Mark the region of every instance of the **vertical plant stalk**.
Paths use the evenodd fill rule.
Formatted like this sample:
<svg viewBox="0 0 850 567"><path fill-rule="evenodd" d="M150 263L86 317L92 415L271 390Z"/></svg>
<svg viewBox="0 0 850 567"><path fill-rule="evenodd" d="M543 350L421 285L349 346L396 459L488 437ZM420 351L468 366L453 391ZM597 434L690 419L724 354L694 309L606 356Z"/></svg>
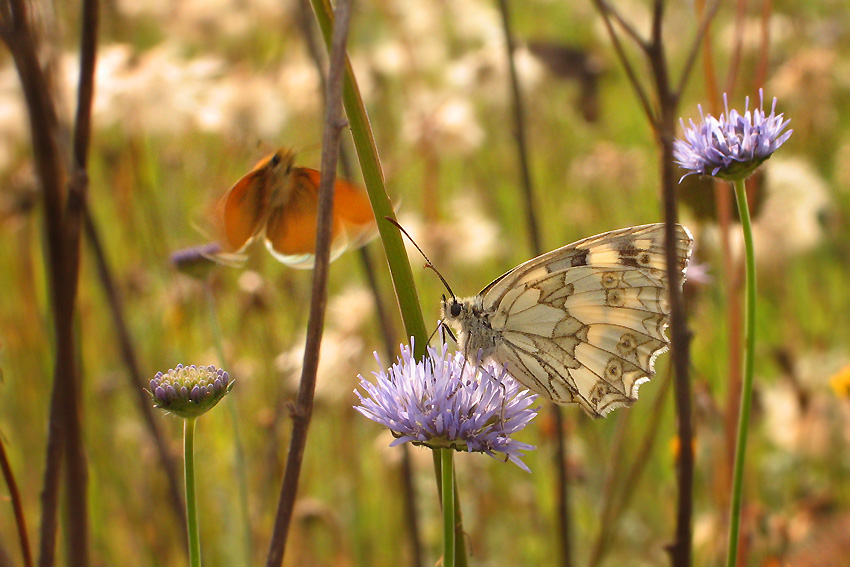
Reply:
<svg viewBox="0 0 850 567"><path fill-rule="evenodd" d="M201 567L201 553L197 505L194 459L194 435L197 418L193 417L184 419L184 475L186 499L186 510L188 526L189 567Z"/></svg>
<svg viewBox="0 0 850 567"><path fill-rule="evenodd" d="M459 493L457 489L456 475L453 480L451 489L454 493L454 529L455 533L454 542L454 559L455 567L467 567L468 563L466 550L465 535L463 528L461 507L459 499ZM444 481L443 476L443 454L441 450L435 449L431 449L438 493L442 508L442 502L444 498L443 485Z"/></svg>
<svg viewBox="0 0 850 567"><path fill-rule="evenodd" d="M234 444L235 469L238 491L239 504L242 528L242 537L243 555L246 566L253 565L252 553L253 541L249 503L247 467L244 444L237 406L237 398L232 397L228 405ZM214 292L209 277L203 281L207 303L210 328L219 362L220 368L229 368L224 349L223 334L217 312Z"/></svg>
<svg viewBox="0 0 850 567"><path fill-rule="evenodd" d="M165 472L168 486L169 504L185 539L187 535L185 511L180 484L178 464L173 457L154 417L150 399L143 389L144 385L136 353L124 315L124 307L95 222L87 206L84 215L84 230L91 249L98 274L110 310L122 357L127 370L128 385L147 428L153 440L162 466Z"/></svg>
<svg viewBox="0 0 850 567"><path fill-rule="evenodd" d="M741 350L741 305L738 292L740 265L731 253L730 230L732 219L732 197L724 180L714 179L714 197L720 236L723 265L722 277L726 293L726 319L729 332L727 369L728 383L725 407L723 412L724 460L715 470L715 495L720 498L717 508L728 508L734 462L737 410L740 405L741 378L742 364L740 356ZM703 38L702 61L703 74L710 113L716 115L722 112L720 91L716 75L710 34ZM745 17L745 2L738 1L736 13L735 36L724 91L728 93L733 91L738 72L742 39L738 37L743 31L743 21ZM696 6L701 15L705 10L705 0L700 0Z"/></svg>
<svg viewBox="0 0 850 567"><path fill-rule="evenodd" d="M512 110L514 126L513 131L517 146L517 152L520 164L526 221L530 246L534 254L538 255L542 253L542 248L539 228L535 211L534 189L529 164L527 144L525 111L514 57L515 51L515 43L511 29L511 19L507 0L498 0L501 16L506 45L511 90L513 103Z"/></svg>
<svg viewBox="0 0 850 567"><path fill-rule="evenodd" d="M687 325L682 288L683 281L675 249L675 225L677 214L673 160L674 121L671 114L676 105L670 105L665 110L663 106L659 134L661 149L662 187L664 200L665 236L666 241L665 252L666 269L669 281L671 345L675 382L674 393L677 411L677 434L680 449L677 464L677 483L679 488L677 498L675 540L668 548L673 565L680 567L690 567L692 559L692 546L691 531L693 512L693 489L694 467L692 397L689 369L689 349L691 336Z"/></svg>
<svg viewBox="0 0 850 567"><path fill-rule="evenodd" d="M27 533L26 518L24 514L23 505L16 481L3 444L2 439L0 439L0 465L9 493L9 498L11 502L18 534L21 553L25 567L33 567L33 557Z"/></svg>
<svg viewBox="0 0 850 567"><path fill-rule="evenodd" d="M395 219L395 213L385 187L382 171L369 121L350 62L346 58L345 78L343 101L364 180L386 255L406 335L414 339L414 356L421 357L425 355L428 337L412 272L400 233L392 224L381 220L387 218ZM333 28L333 14L328 0L311 0L315 15L326 44L330 47ZM456 544L456 567L464 567L466 561L461 538ZM460 508L456 504L456 531L463 532ZM441 487L439 471L437 475L438 491ZM435 461L440 458L435 455Z"/></svg>
<svg viewBox="0 0 850 567"><path fill-rule="evenodd" d="M455 531L456 527L455 518L455 489L453 459L453 449L440 449L441 463L442 504L443 520L443 567L455 567Z"/></svg>
<svg viewBox="0 0 850 567"><path fill-rule="evenodd" d="M350 62L346 59L343 101L368 195L377 221L377 225L390 269L394 287L406 335L415 339L414 354L418 358L425 355L428 335L422 314L417 291L400 232L390 223L383 220L387 217L395 219L395 213L385 188L383 175L369 121ZM333 25L332 11L328 0L310 0L325 42L330 48Z"/></svg>
<svg viewBox="0 0 850 567"><path fill-rule="evenodd" d="M405 444L398 448L402 451L401 478L404 502L404 515L407 533L410 543L412 556L411 567L422 567L423 552L418 517L415 489L413 485L413 473L409 446ZM366 246L358 248L358 254L375 303L376 313L384 342L385 353L388 359L392 361L397 342L392 322L380 292L373 261ZM302 32L309 54L315 65L323 92L327 91L327 79L324 70L321 52L314 36L310 13L309 0L298 0L298 15L301 21ZM351 180L353 176L353 169L344 145L340 147L340 161L344 175Z"/></svg>
<svg viewBox="0 0 850 567"><path fill-rule="evenodd" d="M677 209L673 160L673 143L675 132L675 114L681 95L693 69L700 46L719 5L719 0L714 0L702 17L678 82L674 87L670 78L663 40L664 1L654 0L650 39L645 39L605 0L592 0L602 17L614 47L628 78L655 133L660 155L661 182L665 227L665 263L669 281L671 346L675 380L675 397L677 417L677 433L681 450L677 465L677 481L678 489L674 540L668 547L671 563L675 567L690 567L692 550L691 529L693 510L693 482L694 460L692 441L693 433L689 368L689 349L690 333L688 329L681 286L683 278L678 266L675 248L675 223L677 219ZM615 21L643 53L651 70L657 108L653 107L651 99L627 57L614 26Z"/></svg>
<svg viewBox="0 0 850 567"><path fill-rule="evenodd" d="M733 182L738 209L744 237L746 274L746 290L744 328L745 340L744 368L733 479L729 529L729 540L727 560L727 567L735 567L737 558L742 501L744 469L752 398L754 367L756 298L756 278L754 248L751 223L747 201L745 179L738 179Z"/></svg>
<svg viewBox="0 0 850 567"><path fill-rule="evenodd" d="M506 46L512 101L514 127L513 132L516 142L521 174L521 183L526 219L526 225L530 248L533 256L537 256L543 253L539 224L537 220L533 183L529 165L525 110L515 60L515 43L511 26L511 17L507 0L498 0ZM569 481L566 468L567 440L565 431L566 421L561 409L554 403L549 406L555 423L555 433L556 441L553 459L557 491L557 528L561 567L571 567L572 561L569 508Z"/></svg>
<svg viewBox="0 0 850 567"><path fill-rule="evenodd" d="M341 134L345 124L341 99L345 72L346 55L345 46L347 40L351 11L351 0L340 0L337 5L331 42L323 139L321 179L319 188L315 267L313 273L312 295L300 386L295 409L292 416L293 428L271 543L267 559L267 567L278 567L282 565L288 532L297 495L298 485L312 410L327 299L327 280L329 268L335 175Z"/></svg>
<svg viewBox="0 0 850 567"><path fill-rule="evenodd" d="M73 325L77 289L79 278L81 232L89 182L87 168L91 131L91 123L99 16L99 0L83 0L80 64L77 104L73 137L73 170L68 186L64 226L67 261L65 267L65 286L71 288L66 306L69 325ZM67 389L69 396L66 414L67 441L65 447L67 463L66 474L66 485L68 505L68 564L73 567L85 567L89 565L88 474L83 439L82 393L81 377L74 358L69 360L76 369L69 373Z"/></svg>
<svg viewBox="0 0 850 567"><path fill-rule="evenodd" d="M51 86L39 62L37 37L29 19L28 7L23 0L9 0L1 9L0 35L9 47L20 78L28 110L36 170L42 189L47 246L47 264L56 345L42 502L40 565L52 566L55 560L56 516L58 505L58 484L63 452L66 460L65 475L68 498L68 530L67 563L74 567L88 565L87 472L83 447L81 397L73 325L79 269L79 246L81 221L88 185L86 166L89 141L98 18L97 0L84 0L82 18L80 75L73 145L73 172L67 175L58 147L58 120ZM62 190L67 181L67 191Z"/></svg>

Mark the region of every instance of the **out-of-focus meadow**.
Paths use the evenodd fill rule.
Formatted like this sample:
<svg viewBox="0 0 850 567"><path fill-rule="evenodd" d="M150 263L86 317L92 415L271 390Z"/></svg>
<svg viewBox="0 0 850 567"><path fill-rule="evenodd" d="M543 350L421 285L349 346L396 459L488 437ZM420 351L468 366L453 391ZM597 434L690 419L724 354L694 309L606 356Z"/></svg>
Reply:
<svg viewBox="0 0 850 567"><path fill-rule="evenodd" d="M243 267L218 266L205 283L176 271L168 260L175 250L206 243L214 201L255 163L279 145L296 148L299 165L319 167L323 112L319 74L305 44L305 22L315 23L295 0L114 1L102 3L90 165L90 206L124 303L126 320L145 380L179 363L224 365L238 383L220 407L199 420L196 452L203 551L206 565L244 565L230 403L237 412L244 444L254 564L265 559L290 433L289 411L298 387L312 272L282 267L258 244ZM740 54L729 104L741 109L762 61L767 102L775 95L795 134L767 164L754 192L759 304L755 402L745 487L743 542L749 565L842 565L850 555L850 286L850 13L836 0L774 2L767 20L755 3L740 20L726 2L711 26L712 63L721 89L729 88L729 69ZM356 1L348 47L398 216L460 295L472 295L501 273L532 256L524 218L503 32L496 1ZM593 3L536 0L512 3L520 80L525 94L530 161L544 249L550 249L598 232L661 220L657 146ZM401 448L390 448L391 435L352 410L357 375L379 370L372 351L389 360L359 251L349 251L331 265L328 310L314 411L286 564L395 566L411 564L400 482ZM137 406L89 243L83 240L77 319L94 565L184 565L184 544L154 445ZM13 62L4 47L0 61L0 432L21 489L31 540L37 542L53 354L40 199L33 171L26 110ZM661 565L674 528L676 444L669 355L662 355L636 406L592 421L576 407L566 408L573 565L589 565L602 528L612 527L596 561L601 565ZM719 565L725 552L728 503L729 406L730 320L721 233L714 219L715 190L710 182L683 186L681 215L697 242L686 292L691 332L696 441L694 540L696 565ZM553 420L547 407L520 438L539 447L525 458L533 473L476 454L459 454L455 462L472 565L553 565L557 559ZM77 5L34 3L66 120L76 102L79 18ZM426 566L440 555L439 505L429 450L411 447ZM677 78L699 22L688 3L667 3L664 42ZM403 335L381 245L375 240L366 247L394 330L395 356ZM442 286L414 254L412 264L427 324L436 325ZM698 119L697 103L709 108L702 51L677 114ZM0 545L20 564L5 483L0 497ZM182 421L158 412L155 417L179 463ZM649 2L617 2L623 16L645 31L651 19ZM210 296L223 331L226 364L218 359L210 316ZM639 76L649 82L644 62L626 45ZM740 230L733 225L731 244L738 251Z"/></svg>

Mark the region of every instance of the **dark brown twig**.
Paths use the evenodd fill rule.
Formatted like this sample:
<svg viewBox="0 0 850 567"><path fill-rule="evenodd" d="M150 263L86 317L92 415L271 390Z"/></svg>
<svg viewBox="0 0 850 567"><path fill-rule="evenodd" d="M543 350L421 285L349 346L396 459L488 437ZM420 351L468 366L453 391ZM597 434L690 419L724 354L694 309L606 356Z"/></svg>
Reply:
<svg viewBox="0 0 850 567"><path fill-rule="evenodd" d="M512 95L513 133L517 146L517 152L519 160L527 228L531 248L534 255L538 255L543 252L540 240L540 232L535 212L535 206L534 189L529 165L527 144L525 110L514 58L515 50L515 43L511 28L511 19L507 0L498 0L502 20L503 32L505 37L509 75Z"/></svg>
<svg viewBox="0 0 850 567"><path fill-rule="evenodd" d="M691 46L684 66L680 75L679 81L674 92L680 97L683 93L691 73L695 66L696 61L708 29L716 14L720 5L720 0L713 0L707 9L703 13L694 41Z"/></svg>
<svg viewBox="0 0 850 567"><path fill-rule="evenodd" d="M145 424L153 440L162 466L165 472L168 485L169 503L182 532L183 540L187 540L185 510L183 502L179 467L173 457L154 417L152 405L148 396L143 390L144 382L131 335L124 316L124 307L96 225L88 207L84 213L84 230L91 249L97 271L110 311L121 355L127 370L128 385Z"/></svg>
<svg viewBox="0 0 850 567"><path fill-rule="evenodd" d="M615 51L638 98L642 108L650 124L654 125L657 120L655 112L648 96L626 54L623 46L611 22L611 16L619 22L624 21L615 9L603 0L593 0L603 19L604 24L614 47ZM637 37L635 42L646 52L646 41Z"/></svg>
<svg viewBox="0 0 850 567"><path fill-rule="evenodd" d="M423 551L419 525L415 489L413 485L413 473L409 447L404 443L400 448L402 452L401 470L402 492L404 500L404 514L412 555L411 567L422 567ZM384 343L385 353L389 361L393 359L397 340L390 316L382 298L370 253L366 247L361 247L358 251L362 267L371 291ZM302 33L310 56L318 72L323 93L327 91L327 79L324 72L323 56L313 31L313 24L309 8L309 0L300 0L298 13ZM353 168L345 145L340 145L340 162L344 176L349 179L353 179Z"/></svg>
<svg viewBox="0 0 850 567"><path fill-rule="evenodd" d="M68 324L72 325L79 274L79 265L81 229L88 189L87 167L90 138L99 15L98 0L83 0L79 83L73 142L74 169L69 183L64 226L67 262L64 276L69 299L66 304ZM83 442L81 377L78 372L71 372L68 381L68 397L65 413L67 433L67 442L65 446L67 461L66 475L69 522L68 527L68 565L82 567L89 566L88 475Z"/></svg>
<svg viewBox="0 0 850 567"><path fill-rule="evenodd" d="M267 567L279 567L283 561L287 536L297 495L298 484L312 410L321 341L327 300L327 280L329 268L335 175L341 134L345 126L342 102L342 93L346 54L345 45L347 40L351 11L351 0L340 0L336 6L330 53L322 154L322 172L319 190L316 244L316 254L310 310L300 386L295 409L292 416L293 422L292 434L267 562Z"/></svg>
<svg viewBox="0 0 850 567"><path fill-rule="evenodd" d="M524 103L515 62L515 42L511 26L511 17L507 0L498 0L506 46L512 101L514 132L521 175L521 183L526 219L526 227L532 255L537 256L543 253L539 224L537 219L533 185L529 162ZM560 566L565 567L572 567L572 556L570 534L569 489L566 467L567 441L564 415L557 405L551 403L551 410L555 424L556 445L553 460L557 490L557 529L560 554Z"/></svg>
<svg viewBox="0 0 850 567"><path fill-rule="evenodd" d="M693 505L693 483L694 461L692 444L693 432L689 370L689 348L690 334L687 325L681 286L682 278L677 262L675 246L675 223L677 219L677 205L674 187L676 182L673 161L673 145L676 125L675 116L681 95L696 59L697 51L717 9L718 2L705 12L676 90L672 89L662 35L664 4L663 0L655 0L653 5L652 26L649 43L636 39L638 46L645 54L651 71L657 109L650 106L646 91L629 64L618 38L609 20L611 13L619 22L623 21L604 0L593 0L602 15L631 85L641 102L653 128L660 151L661 188L665 225L665 260L670 290L670 322L677 416L677 430L681 452L677 465L677 483L679 488L677 500L676 526L674 540L668 548L672 564L677 567L689 567L691 563L691 528ZM630 36L629 28L624 26Z"/></svg>
<svg viewBox="0 0 850 567"><path fill-rule="evenodd" d="M38 41L30 21L28 7L23 0L9 0L4 15L2 38L7 42L20 78L29 116L35 166L43 197L49 283L55 342L55 357L53 383L50 404L44 482L41 499L42 509L41 537L39 563L45 567L53 566L55 559L59 481L63 451L70 458L70 465L67 477L69 485L85 482L85 470L82 456L76 353L73 325L78 265L78 217L74 218L85 195L85 174L72 175L70 187L75 196L66 200L63 187L66 177L65 169L58 147L58 121L52 92L38 57ZM80 538L69 545L69 564L78 565L87 563L87 525L86 502L75 495L69 501L69 514L73 520L73 534L69 539ZM81 76L87 63L84 57L81 63ZM65 213L71 215L71 222L66 223ZM65 451L66 444L73 445Z"/></svg>
<svg viewBox="0 0 850 567"><path fill-rule="evenodd" d="M16 481L3 444L2 439L0 439L0 468L9 491L9 496L13 509L16 527L18 532L21 553L24 563L24 567L33 567L33 558L29 541L27 534L26 520L23 509L23 505Z"/></svg>

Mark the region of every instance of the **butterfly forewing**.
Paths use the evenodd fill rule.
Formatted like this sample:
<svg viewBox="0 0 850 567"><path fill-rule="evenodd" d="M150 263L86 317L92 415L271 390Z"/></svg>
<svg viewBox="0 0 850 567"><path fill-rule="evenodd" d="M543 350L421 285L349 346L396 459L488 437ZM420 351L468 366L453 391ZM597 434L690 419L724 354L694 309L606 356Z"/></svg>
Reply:
<svg viewBox="0 0 850 567"><path fill-rule="evenodd" d="M559 404L578 403L591 415L600 416L617 407L631 405L637 398L639 385L654 374L654 358L668 349L669 342L664 333L669 321L668 286L664 255L664 224L655 224L623 229L588 238L545 254L518 266L487 286L481 293L482 312L499 338L489 357L504 365L516 379ZM687 229L677 224L675 233L677 256L683 274L689 259L693 241ZM463 333L467 338L476 331L470 328Z"/></svg>

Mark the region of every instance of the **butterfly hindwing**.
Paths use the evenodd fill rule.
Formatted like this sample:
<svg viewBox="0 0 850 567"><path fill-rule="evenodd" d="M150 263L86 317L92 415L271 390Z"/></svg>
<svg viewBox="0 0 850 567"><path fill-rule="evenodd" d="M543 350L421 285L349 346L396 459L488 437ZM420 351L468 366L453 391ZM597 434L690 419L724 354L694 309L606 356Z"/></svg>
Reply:
<svg viewBox="0 0 850 567"><path fill-rule="evenodd" d="M508 371L523 384L561 404L577 402L591 415L600 416L617 407L631 405L637 398L638 386L654 374L654 358L668 349L669 342L664 333L669 321L668 286L664 257L664 224L657 224L623 229L588 238L530 260L507 273L488 286L481 294L483 312L488 314L490 327L501 337L490 356L496 362L507 365ZM693 239L684 227L676 225L676 241L679 264L684 272L690 255Z"/></svg>
<svg viewBox="0 0 850 567"><path fill-rule="evenodd" d="M315 242L318 208L318 192L321 175L319 171L308 168L298 167L293 170L292 195L284 205L274 208L268 219L265 232L267 247L281 261L293 267L308 268L313 266L315 259ZM360 246L374 236L375 226L373 214L368 200L363 192L345 180L337 179L334 186L334 210L332 228L331 260L335 259L350 246Z"/></svg>

